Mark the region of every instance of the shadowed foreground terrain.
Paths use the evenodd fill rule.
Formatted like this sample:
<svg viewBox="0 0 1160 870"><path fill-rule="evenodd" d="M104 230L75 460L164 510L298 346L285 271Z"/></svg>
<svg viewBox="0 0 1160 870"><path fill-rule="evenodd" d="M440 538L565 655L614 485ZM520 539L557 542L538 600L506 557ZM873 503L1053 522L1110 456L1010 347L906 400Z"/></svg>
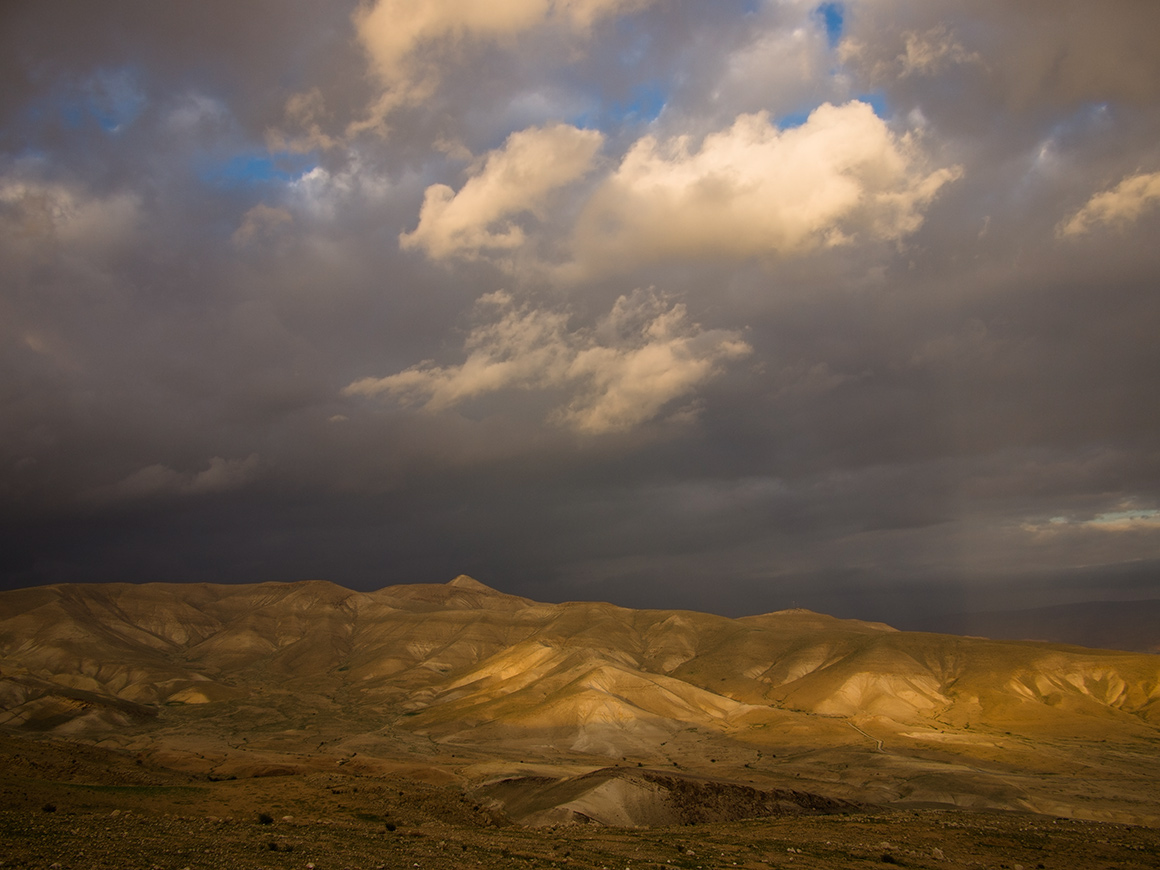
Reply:
<svg viewBox="0 0 1160 870"><path fill-rule="evenodd" d="M635 611L597 603L542 604L505 595L462 576L446 585L398 586L361 594L322 582L244 586L112 585L43 587L0 594L0 858L6 866L304 867L456 866L687 867L835 866L1156 867L1160 844L1160 656L896 631L886 626L792 610L739 620L682 611Z"/></svg>
<svg viewBox="0 0 1160 870"><path fill-rule="evenodd" d="M280 868L456 868L463 867L614 868L818 868L903 866L921 868L1155 868L1160 854L1160 829L1009 813L864 808L814 814L785 813L770 817L682 826L635 828L577 825L531 828L511 824L475 792L456 784L433 784L409 771L365 776L345 771L219 781L139 764L130 756L86 746L1 739L0 756L5 772L0 805L0 859L5 867Z"/></svg>

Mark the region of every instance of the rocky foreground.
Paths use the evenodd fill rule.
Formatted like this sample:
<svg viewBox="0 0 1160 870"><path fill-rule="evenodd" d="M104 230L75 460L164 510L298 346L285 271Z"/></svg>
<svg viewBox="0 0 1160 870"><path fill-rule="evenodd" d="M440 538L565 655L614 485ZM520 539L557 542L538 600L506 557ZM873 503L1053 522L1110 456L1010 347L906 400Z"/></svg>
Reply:
<svg viewBox="0 0 1160 870"><path fill-rule="evenodd" d="M84 745L4 740L0 745L5 771L0 796L0 866L36 868L222 868L351 868L573 868L608 870L615 868L828 868L882 867L1084 870L1154 868L1160 851L1160 829L1009 813L840 807L813 813L786 812L758 819L640 828L579 824L531 828L511 823L495 803L462 786L424 782L409 776L373 777L343 771L221 781L154 768L119 753L112 757Z"/></svg>

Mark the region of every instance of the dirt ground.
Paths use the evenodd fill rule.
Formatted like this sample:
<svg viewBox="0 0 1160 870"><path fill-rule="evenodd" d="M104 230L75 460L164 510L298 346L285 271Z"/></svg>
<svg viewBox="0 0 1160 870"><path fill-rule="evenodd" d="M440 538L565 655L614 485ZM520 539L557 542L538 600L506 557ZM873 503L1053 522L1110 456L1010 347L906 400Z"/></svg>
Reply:
<svg viewBox="0 0 1160 870"><path fill-rule="evenodd" d="M919 868L996 868L1000 870L1054 870L1160 868L1160 829L1009 813L976 813L941 810L887 810L873 807L831 815L795 815L712 824L634 829L579 825L532 829L509 824L501 812L463 784L427 782L404 775L361 775L343 770L222 780L153 766L146 760L86 747L14 741L0 747L0 866L7 868L143 868L161 870L212 868L352 868L576 868L580 870L641 870L648 868L836 868L890 865Z"/></svg>

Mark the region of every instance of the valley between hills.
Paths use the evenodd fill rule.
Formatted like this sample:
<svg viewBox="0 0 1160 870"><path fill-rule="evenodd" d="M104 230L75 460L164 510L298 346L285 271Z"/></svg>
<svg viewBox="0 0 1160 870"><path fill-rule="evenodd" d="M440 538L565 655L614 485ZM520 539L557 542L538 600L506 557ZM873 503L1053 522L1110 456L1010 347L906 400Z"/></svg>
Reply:
<svg viewBox="0 0 1160 870"><path fill-rule="evenodd" d="M1160 853L1160 655L899 631L888 626L795 610L735 619L685 611L633 610L590 601L549 605L505 594L462 576L446 584L402 585L364 594L321 581L245 585L105 584L39 587L0 593L0 861L6 866L302 867L315 866L828 867L891 863L911 866L1156 867Z"/></svg>

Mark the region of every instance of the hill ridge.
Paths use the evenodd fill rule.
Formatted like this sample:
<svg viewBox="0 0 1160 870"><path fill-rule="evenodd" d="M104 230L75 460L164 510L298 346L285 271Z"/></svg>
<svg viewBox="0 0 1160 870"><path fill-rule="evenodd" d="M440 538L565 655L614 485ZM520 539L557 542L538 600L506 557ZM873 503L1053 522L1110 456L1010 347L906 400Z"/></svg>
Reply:
<svg viewBox="0 0 1160 870"><path fill-rule="evenodd" d="M547 604L501 593L462 575L449 583L399 585L361 594L324 581L243 585L120 584L62 586L0 593L0 729L11 734L100 742L223 776L261 770L302 770L357 757L362 765L473 758L469 771L526 773L526 763L579 772L624 759L777 788L816 779L810 791L844 800L1033 808L1058 814L1088 813L1093 770L1115 772L1115 812L1134 819L1156 816L1153 783L1160 781L1160 656L894 630L888 626L796 610L735 619L690 611L634 610L596 602ZM1071 798L1060 770L1078 772ZM1030 783L1036 770L1053 775L1041 788Z"/></svg>
<svg viewBox="0 0 1160 870"><path fill-rule="evenodd" d="M454 587L474 590L475 591L503 594L470 576L465 574L460 574L448 582L447 585Z"/></svg>

